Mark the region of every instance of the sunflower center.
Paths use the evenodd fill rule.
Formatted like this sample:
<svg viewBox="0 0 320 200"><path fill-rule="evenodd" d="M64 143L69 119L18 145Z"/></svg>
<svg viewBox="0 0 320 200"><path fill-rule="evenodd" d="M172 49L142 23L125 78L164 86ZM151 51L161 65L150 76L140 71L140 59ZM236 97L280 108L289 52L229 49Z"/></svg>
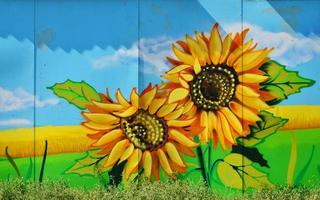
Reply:
<svg viewBox="0 0 320 200"><path fill-rule="evenodd" d="M227 106L234 96L235 91L235 87L238 82L237 75L233 68L223 65L209 65L204 67L203 67L200 73L196 75L194 79L190 82L190 86L191 90L190 94L193 101L197 106L199 108L206 110L213 110L213 111L217 110L221 107Z"/></svg>
<svg viewBox="0 0 320 200"><path fill-rule="evenodd" d="M167 130L167 126L163 119L159 118L154 115L152 115L145 111L140 109L134 116L127 118L123 118L121 121L121 127L128 138L132 142L136 148L140 148L142 150L154 150L164 145L167 140L168 136Z"/></svg>

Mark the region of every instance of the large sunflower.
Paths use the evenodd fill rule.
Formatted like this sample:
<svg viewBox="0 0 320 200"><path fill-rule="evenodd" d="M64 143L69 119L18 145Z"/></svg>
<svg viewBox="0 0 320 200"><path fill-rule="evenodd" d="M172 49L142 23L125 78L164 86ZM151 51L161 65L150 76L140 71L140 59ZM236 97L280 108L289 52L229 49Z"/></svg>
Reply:
<svg viewBox="0 0 320 200"><path fill-rule="evenodd" d="M179 103L167 103L167 97L158 92L158 86L152 87L151 83L139 96L135 88L132 90L129 102L124 98L119 89L116 93L116 101L112 101L109 95L103 96L103 102L99 102L93 101L93 104L87 107L90 112L83 112L82 114L86 120L82 125L91 130L96 132L87 136L94 140L92 148L102 148L97 154L108 155L107 160L102 164L103 169L109 169L118 164L126 161L124 175L127 180L130 174L137 171L139 167L143 167L145 176L150 179L152 173L157 181L159 178L159 170L160 165L167 175L171 175L174 172L184 172L187 166L180 154L180 152L194 157L192 148L197 146L189 132L184 129L194 122L195 118L186 118L183 114L188 110Z"/></svg>
<svg viewBox="0 0 320 200"><path fill-rule="evenodd" d="M195 38L186 35L186 41L176 41L181 48L179 48L173 43L172 48L177 59L168 57L168 61L175 66L162 77L168 80L162 85L161 89L169 91L168 103L182 102L188 105L192 105L192 116L198 117L196 123L204 127L200 134L200 140L208 142L210 138L214 140L215 144L219 143L223 149L236 143L235 139L240 136L246 136L249 132L249 125L255 123L260 120L258 114L260 110L269 107L265 102L271 96L267 92L260 90L259 83L266 81L268 77L263 75L263 72L259 70L259 67L269 60L268 55L272 49L267 48L256 50L256 44L254 44L252 39L245 41L245 37L248 31L248 29L236 34L233 38L230 32L222 39L218 30L218 24L215 24L208 38L204 33L195 33Z"/></svg>

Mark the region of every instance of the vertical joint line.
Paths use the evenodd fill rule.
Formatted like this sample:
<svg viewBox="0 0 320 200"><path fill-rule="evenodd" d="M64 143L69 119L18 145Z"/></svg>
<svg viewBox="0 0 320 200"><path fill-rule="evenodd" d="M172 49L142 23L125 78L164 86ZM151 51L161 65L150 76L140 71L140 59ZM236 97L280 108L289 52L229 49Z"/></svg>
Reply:
<svg viewBox="0 0 320 200"><path fill-rule="evenodd" d="M33 48L34 58L33 56L34 62L34 66L33 73L34 79L33 90L34 95L33 100L33 149L34 153L33 158L33 166L34 175L33 177L35 182L36 180L36 93L36 80L37 68L36 70L37 62L37 53L36 30L36 0L34 0L33 3L34 8L33 9L34 14L33 17L33 39L34 44Z"/></svg>
<svg viewBox="0 0 320 200"><path fill-rule="evenodd" d="M241 0L241 31L243 31L243 0ZM244 176L244 172L242 172L242 194L244 194L245 188ZM243 53L244 37L242 33L241 36L241 44L242 46L241 51L241 55L243 58ZM244 126L243 113L243 108L242 109L242 114L241 112L242 118L242 126ZM243 59L241 59L242 63L241 64L241 70L243 73ZM242 162L244 165L244 159L243 152L240 153L242 153ZM242 98L242 102L243 102L243 96L243 95L240 97ZM242 89L242 94L243 94L243 87ZM243 107L243 104L244 103L240 103L242 104ZM241 150L243 151L243 149Z"/></svg>
<svg viewBox="0 0 320 200"><path fill-rule="evenodd" d="M140 81L140 77L141 79L140 75L139 75L142 70L141 67L142 69L141 62L141 46L140 41L141 43L140 38L141 37L140 33L141 35L140 30L140 0L138 0L138 9L137 7L138 14L137 12L138 16L138 23L137 21L138 28L137 26L138 30L138 75L137 73L138 79L138 88L137 88L139 92Z"/></svg>

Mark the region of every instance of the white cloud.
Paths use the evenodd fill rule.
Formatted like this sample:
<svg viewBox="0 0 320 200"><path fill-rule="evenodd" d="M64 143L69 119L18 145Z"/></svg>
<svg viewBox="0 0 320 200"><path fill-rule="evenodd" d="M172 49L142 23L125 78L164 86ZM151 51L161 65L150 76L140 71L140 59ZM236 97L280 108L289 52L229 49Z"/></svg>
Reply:
<svg viewBox="0 0 320 200"><path fill-rule="evenodd" d="M172 57L171 46L171 44L175 42L172 38L164 37L159 37L161 38L151 39L141 39L140 42L141 53L141 57L144 62L144 67L143 71L146 73L153 73L158 74L168 69L168 64L166 60L167 55Z"/></svg>
<svg viewBox="0 0 320 200"><path fill-rule="evenodd" d="M42 107L55 105L57 104L59 100L55 98L41 100L38 98L34 98L34 95L21 88L18 88L12 91L8 90L4 88L0 87L0 112L5 112L18 110L23 109L34 106L34 101L37 108L38 107Z"/></svg>
<svg viewBox="0 0 320 200"><path fill-rule="evenodd" d="M32 124L33 123L29 120L20 118L15 118L17 119L0 120L0 126L27 126Z"/></svg>
<svg viewBox="0 0 320 200"><path fill-rule="evenodd" d="M256 25L245 23L243 26L250 29L248 37L253 38L258 44L260 48L269 47L273 47L276 49L271 53L271 57L276 60L283 64L290 66L295 66L304 63L308 62L316 56L320 55L320 37L313 35L306 37L300 34L292 34L285 32L274 32L268 31ZM240 23L234 23L223 27L227 32L237 32L242 29Z"/></svg>
<svg viewBox="0 0 320 200"><path fill-rule="evenodd" d="M126 61L127 63L129 58L129 60L133 59L133 60L138 57L138 50L137 45L133 45L132 47L128 49L124 47L121 47L117 50L112 53L98 58L92 61L92 64L93 68L100 69L116 65L121 64L126 64Z"/></svg>
<svg viewBox="0 0 320 200"><path fill-rule="evenodd" d="M144 38L140 39L140 43L136 42L129 48L121 47L110 54L105 55L96 59L92 61L93 68L99 69L103 68L110 67L121 64L135 63L137 66L137 60L139 56L139 46L140 48L140 58L143 62L143 68L142 70L146 73L154 73L158 74L158 73L166 70L168 66L166 61L166 57L171 55L171 44L175 41L168 37L161 37L157 38Z"/></svg>
<svg viewBox="0 0 320 200"><path fill-rule="evenodd" d="M295 66L309 61L320 54L320 37L313 35L306 37L300 34L292 34L285 32L274 32L265 30L259 26L251 24L245 23L244 26L250 28L250 31L248 37L253 38L258 43L258 47L262 48L267 47L273 47L276 49L270 54L271 58L276 60L285 65L290 66ZM172 56L171 45L175 40L168 37L160 37L156 38L144 38L140 39L140 59L143 61L141 70L145 73L149 73L158 74L163 72L168 69L169 66L166 60L166 56ZM92 66L97 69L110 67L121 64L127 64L138 65L137 60L139 56L138 46L138 42L136 42L129 48L121 47L106 55L99 57L92 61ZM241 23L233 23L223 27L228 32L239 32L241 29Z"/></svg>
<svg viewBox="0 0 320 200"><path fill-rule="evenodd" d="M171 44L175 42L175 40L169 37L162 36L157 38L144 38L140 39L140 45L137 41L129 48L121 47L106 54L92 60L92 66L97 69L101 69L114 66L125 65L131 65L138 66L138 56L142 61L141 70L145 73L149 73L158 74L163 72L168 69L169 66L166 60L166 56L172 56L171 48ZM274 32L265 30L259 26L251 24L245 23L244 26L250 28L250 31L248 37L253 38L258 44L260 48L269 47L273 47L276 49L270 54L271 58L276 60L285 65L290 66L295 66L309 61L320 54L320 38L314 34L307 37L300 34L292 34L285 32ZM241 29L241 23L233 23L223 27L228 32L239 32ZM140 52L137 50L140 46Z"/></svg>

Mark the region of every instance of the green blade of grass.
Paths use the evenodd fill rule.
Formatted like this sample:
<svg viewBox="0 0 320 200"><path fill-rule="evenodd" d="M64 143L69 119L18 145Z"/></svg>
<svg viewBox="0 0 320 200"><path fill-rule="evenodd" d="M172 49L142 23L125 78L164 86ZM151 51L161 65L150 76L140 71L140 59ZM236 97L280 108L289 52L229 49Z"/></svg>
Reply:
<svg viewBox="0 0 320 200"><path fill-rule="evenodd" d="M30 179L32 175L33 169L33 165L32 158L29 159L29 164L27 172L25 178L24 176L24 181L26 181Z"/></svg>
<svg viewBox="0 0 320 200"><path fill-rule="evenodd" d="M7 158L9 162L16 172L19 178L20 177L21 177L20 171L19 170L15 162L11 156L9 154L8 149L8 145L5 150L5 153Z"/></svg>
<svg viewBox="0 0 320 200"><path fill-rule="evenodd" d="M45 144L45 148L42 162L40 174L39 179L40 184L43 180L43 178L45 166L47 154L48 143L46 139Z"/></svg>
<svg viewBox="0 0 320 200"><path fill-rule="evenodd" d="M304 176L307 171L308 168L312 160L315 149L315 145L313 145L312 148L310 156L307 162L303 168L298 175L294 182L295 184L296 185L300 184Z"/></svg>

